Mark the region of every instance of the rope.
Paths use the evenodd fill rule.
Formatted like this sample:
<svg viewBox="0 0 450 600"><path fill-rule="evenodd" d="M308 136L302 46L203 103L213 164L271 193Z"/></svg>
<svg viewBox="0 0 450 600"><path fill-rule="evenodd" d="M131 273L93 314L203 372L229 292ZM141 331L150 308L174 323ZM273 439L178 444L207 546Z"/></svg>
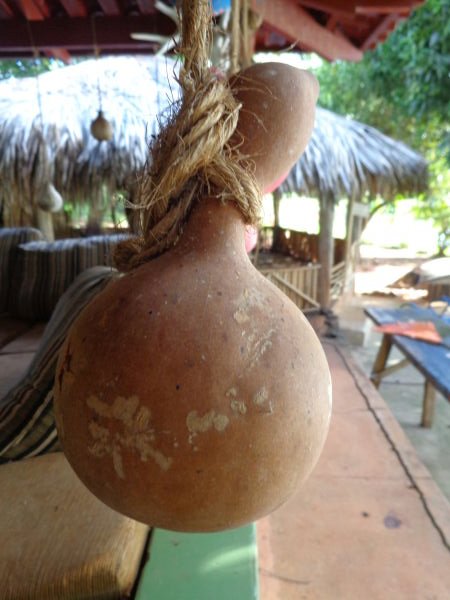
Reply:
<svg viewBox="0 0 450 600"><path fill-rule="evenodd" d="M178 78L182 91L181 103L151 146L151 163L140 181L139 200L130 206L137 210L143 237L126 241L118 246L115 256L116 266L123 271L128 271L158 256L177 243L194 203L204 197L215 197L221 201L232 200L238 206L246 224L256 224L260 217L261 193L254 177L251 162L241 156L237 147L229 142L237 126L240 108L226 80L215 75L210 69L209 53L212 36L212 17L208 0L182 0L181 27L182 35L179 52L184 58Z"/></svg>
<svg viewBox="0 0 450 600"><path fill-rule="evenodd" d="M93 45L97 74L97 88L98 100L99 112L102 112L102 96L100 82L100 73L99 60L100 50L97 42L97 38L95 22L95 15L91 15L91 26Z"/></svg>
<svg viewBox="0 0 450 600"><path fill-rule="evenodd" d="M231 38L230 61L230 67L229 71L231 75L235 73L239 70L239 61L241 49L240 30L241 0L232 0L231 27Z"/></svg>

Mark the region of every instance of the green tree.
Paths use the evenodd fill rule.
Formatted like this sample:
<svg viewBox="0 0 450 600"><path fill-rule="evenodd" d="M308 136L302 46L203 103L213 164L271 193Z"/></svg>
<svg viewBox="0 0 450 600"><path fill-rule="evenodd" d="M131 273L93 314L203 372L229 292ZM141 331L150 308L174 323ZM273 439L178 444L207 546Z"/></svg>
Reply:
<svg viewBox="0 0 450 600"><path fill-rule="evenodd" d="M61 61L49 58L35 58L31 59L14 59L0 60L0 80L15 77L25 77L34 76L39 74L59 67L63 65Z"/></svg>
<svg viewBox="0 0 450 600"><path fill-rule="evenodd" d="M326 108L372 125L387 134L412 146L426 157L430 166L430 193L418 211L418 216L433 218L441 233L439 252L443 251L450 232L447 224L450 199L450 126L449 122L450 108L450 0L429 0L418 9L393 32L384 43L366 54L360 63L337 62L332 64L325 63L316 71L321 87L320 104Z"/></svg>
<svg viewBox="0 0 450 600"><path fill-rule="evenodd" d="M387 134L402 140L423 151L429 143L450 149L450 133L448 119L450 112L450 0L429 0L417 10L392 33L385 43L381 44L373 51L367 52L360 63L337 62L332 64L324 63L316 72L321 85L320 103L325 107L375 126Z"/></svg>

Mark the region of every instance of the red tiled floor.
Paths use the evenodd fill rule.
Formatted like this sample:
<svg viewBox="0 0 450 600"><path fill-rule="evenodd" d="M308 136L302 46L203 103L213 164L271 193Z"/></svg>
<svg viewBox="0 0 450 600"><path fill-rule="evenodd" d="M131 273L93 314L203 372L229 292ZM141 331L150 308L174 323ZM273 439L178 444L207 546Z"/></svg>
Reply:
<svg viewBox="0 0 450 600"><path fill-rule="evenodd" d="M341 350L330 344L325 344L332 373L334 388L334 413L330 434L320 461L311 478L287 504L257 524L261 591L259 600L448 600L450 587L450 506L423 466L382 399L362 374Z"/></svg>

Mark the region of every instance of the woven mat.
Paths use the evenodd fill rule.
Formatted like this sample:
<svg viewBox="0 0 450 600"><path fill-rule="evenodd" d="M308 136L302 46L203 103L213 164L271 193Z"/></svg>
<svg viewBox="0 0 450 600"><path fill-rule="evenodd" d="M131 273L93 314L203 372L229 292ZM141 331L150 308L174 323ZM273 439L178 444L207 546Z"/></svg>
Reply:
<svg viewBox="0 0 450 600"><path fill-rule="evenodd" d="M0 467L0 580L0 600L46 600L119 599L127 596L134 584L148 535L148 528L109 509L93 496L77 479L61 452L5 465Z"/></svg>

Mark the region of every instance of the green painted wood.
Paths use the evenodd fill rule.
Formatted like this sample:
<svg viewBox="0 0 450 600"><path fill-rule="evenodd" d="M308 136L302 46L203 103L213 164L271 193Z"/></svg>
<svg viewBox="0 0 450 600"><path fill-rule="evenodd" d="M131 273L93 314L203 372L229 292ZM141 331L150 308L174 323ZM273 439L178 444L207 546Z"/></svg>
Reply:
<svg viewBox="0 0 450 600"><path fill-rule="evenodd" d="M219 533L191 534L179 533L156 529L153 533L150 545L150 557L143 570L134 600L258 600L258 578L256 532L255 525L252 524L241 528Z"/></svg>

